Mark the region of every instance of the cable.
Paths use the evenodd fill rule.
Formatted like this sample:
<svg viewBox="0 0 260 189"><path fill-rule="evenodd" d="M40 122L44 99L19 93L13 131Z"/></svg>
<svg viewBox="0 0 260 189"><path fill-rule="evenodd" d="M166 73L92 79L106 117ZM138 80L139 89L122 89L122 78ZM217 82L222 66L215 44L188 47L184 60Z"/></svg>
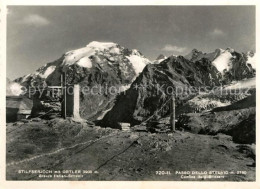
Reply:
<svg viewBox="0 0 260 189"><path fill-rule="evenodd" d="M84 145L90 143L94 143L98 141L109 137L115 136L119 133L113 133L108 135L107 135L97 139L84 142L72 145L73 146L65 147L61 148L56 150L52 152L47 153L39 155L29 158L21 160L22 161L13 162L6 164L7 167L20 164L23 163L31 161L45 156L48 156L56 154L65 150L71 149L77 147L81 145ZM84 149L82 149L80 150L75 152L78 153L80 152Z"/></svg>
<svg viewBox="0 0 260 189"><path fill-rule="evenodd" d="M145 123L155 116L155 113L159 113L165 106L172 98L169 98L161 107L159 110L154 113L154 114L144 121L140 123L141 126L144 122Z"/></svg>

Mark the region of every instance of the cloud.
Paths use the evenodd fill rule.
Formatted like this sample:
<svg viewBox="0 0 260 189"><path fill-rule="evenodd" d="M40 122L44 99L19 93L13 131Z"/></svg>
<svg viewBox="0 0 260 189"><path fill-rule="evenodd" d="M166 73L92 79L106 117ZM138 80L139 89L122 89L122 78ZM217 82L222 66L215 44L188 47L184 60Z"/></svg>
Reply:
<svg viewBox="0 0 260 189"><path fill-rule="evenodd" d="M22 22L24 24L30 25L38 27L42 26L46 26L46 25L50 24L50 21L47 19L39 15L35 14L31 14L26 16L22 19L21 23Z"/></svg>
<svg viewBox="0 0 260 189"><path fill-rule="evenodd" d="M210 35L213 36L224 36L225 34L223 31L217 28L214 29L214 30L210 32Z"/></svg>
<svg viewBox="0 0 260 189"><path fill-rule="evenodd" d="M175 46L168 44L167 44L161 49L164 51L173 51L182 53L182 52L186 51L187 48L185 47L181 47Z"/></svg>

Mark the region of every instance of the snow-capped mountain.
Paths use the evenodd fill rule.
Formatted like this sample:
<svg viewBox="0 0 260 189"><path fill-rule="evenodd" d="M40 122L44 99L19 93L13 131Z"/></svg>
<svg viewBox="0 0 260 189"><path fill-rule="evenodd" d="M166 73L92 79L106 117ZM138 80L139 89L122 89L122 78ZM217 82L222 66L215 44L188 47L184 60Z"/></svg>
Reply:
<svg viewBox="0 0 260 189"><path fill-rule="evenodd" d="M129 122L134 123L144 119L158 110L158 109L165 101L164 95L156 93L156 85L164 85L166 84L175 88L179 87L187 89L206 86L211 87L223 85L229 85L235 81L239 81L255 77L255 54L251 52L245 53L239 53L229 47L225 50L221 49L217 49L213 52L209 53L204 53L194 48L187 56L171 56L167 57L160 55L155 62L151 62L136 49L130 50L112 42L100 42L94 41L82 48L70 51L61 56L59 59L49 63L40 68L35 72L14 80L18 85L27 87L32 86L51 86L60 85L60 77L62 72L66 72L68 83L73 84L78 83L82 87L93 87L100 86L101 90L98 95L88 94L81 94L81 106L80 113L83 118L94 120L105 120L106 125L108 121L117 122ZM115 85L119 92L114 94L106 93L102 90L110 87ZM145 89L134 89L134 84L148 87ZM182 104L183 100L177 100L177 103ZM191 102L188 107L197 105ZM221 103L215 103L211 106L217 106ZM125 90L125 94L117 94ZM166 93L163 87L161 92ZM201 100L202 105L205 100Z"/></svg>
<svg viewBox="0 0 260 189"><path fill-rule="evenodd" d="M217 49L213 52L209 53L205 53L196 49L193 49L190 53L185 56L184 57L189 60L191 61L195 61L199 60L203 58L206 58L210 60L211 61L215 60L217 57L221 55L221 53L223 53L226 51L220 48L219 48ZM228 47L227 51L229 49Z"/></svg>
<svg viewBox="0 0 260 189"><path fill-rule="evenodd" d="M256 69L255 61L256 63L255 55L253 52L249 52L245 54L236 52L235 50L229 47L225 50L221 49L217 49L213 52L209 53L203 53L203 52L196 49L193 49L188 55L184 56L187 59L194 62L202 59L203 58L210 60L220 73L224 74L224 72L227 72L233 69L234 69L235 65L239 58L242 61L243 58L243 64L247 66L250 65L251 68Z"/></svg>
<svg viewBox="0 0 260 189"><path fill-rule="evenodd" d="M79 83L82 87L87 86L89 87L98 86L102 87L117 86L119 92L127 89L137 76L141 73L145 66L151 62L136 49L130 50L112 42L100 42L94 41L82 48L70 51L66 53L60 58L41 67L33 73L17 79L14 81L26 87L33 86L53 86L60 85L60 79L62 72L67 72L67 81L71 84ZM108 94L94 95L89 94L82 97L82 104L84 104L81 111L83 118L89 118L93 116L99 116L108 109L109 109L116 95L112 96L106 95Z"/></svg>
<svg viewBox="0 0 260 189"><path fill-rule="evenodd" d="M115 43L109 42L101 42L93 41L85 47L67 52L59 59L53 62L49 63L38 69L35 73L29 74L20 78L16 79L19 83L23 83L30 82L34 79L46 79L48 82L48 78L52 77L53 74L57 74L57 72L66 71L73 67L78 67L89 71L98 67L104 69L114 67L118 67L118 71L120 71L120 76L131 81L140 73L147 64L152 62L145 57L136 49L130 50L119 45ZM50 84L52 84L50 80Z"/></svg>
<svg viewBox="0 0 260 189"><path fill-rule="evenodd" d="M254 62L250 60L254 57L251 52L250 56L243 53L239 53L229 47L226 50L218 49L211 53L204 53L195 49L191 53L184 57L182 56L171 56L158 64L152 64L148 65L124 94L120 94L116 103L112 109L106 114L103 120L99 123L109 125L112 127L118 127L117 122L128 122L133 125L138 124L156 113L156 117L161 117L169 115L170 104L164 110L160 115L158 112L163 104L167 103L167 85L174 89L172 90L182 89L182 93L178 94L176 101L176 115L186 112L200 111L222 106L226 106L234 102L226 99L228 96L208 95L198 96L195 91L204 87L212 89L216 86L231 86L235 83L242 83L239 81L246 81L242 84L250 83L250 89L254 90L254 84L255 70L249 61ZM240 95L234 100L242 100L239 98L244 98L247 96ZM136 84L138 86L148 86L145 88L135 88ZM159 94L157 86L161 86ZM191 87L194 94L189 93Z"/></svg>
<svg viewBox="0 0 260 189"><path fill-rule="evenodd" d="M111 64L117 60L116 56L125 55L125 56L134 69L135 73L135 74L139 74L143 69L150 61L141 54L138 50L134 49L129 53L124 52L125 48L119 46L118 44L110 42L100 42L94 41L90 43L85 47L80 49L79 49L67 52L64 57L63 64L66 68L66 66L71 66L72 64L76 64L80 66L85 68L89 68L89 69L93 67L93 64L97 63L102 64L102 59L98 58L97 58L93 61L92 61L96 53L100 53L102 55L107 57L109 62L107 63ZM126 74L126 72L123 73Z"/></svg>

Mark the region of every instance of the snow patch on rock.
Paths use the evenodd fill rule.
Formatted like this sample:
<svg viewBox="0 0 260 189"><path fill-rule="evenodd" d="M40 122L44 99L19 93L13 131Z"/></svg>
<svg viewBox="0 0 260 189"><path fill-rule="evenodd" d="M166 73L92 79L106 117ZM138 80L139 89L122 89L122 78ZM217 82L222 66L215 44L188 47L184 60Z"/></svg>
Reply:
<svg viewBox="0 0 260 189"><path fill-rule="evenodd" d="M251 64L252 68L256 69L256 54L255 54L251 56L249 54L247 58L248 59L247 62L247 64Z"/></svg>
<svg viewBox="0 0 260 189"><path fill-rule="evenodd" d="M90 43L85 47L75 50L70 51L66 53L63 61L63 65L65 65L69 66L77 62L78 65L83 67L90 68L92 67L92 64L90 59L88 58L91 56L95 55L97 51L104 51L106 50L114 54L120 54L120 49L119 49L117 44L116 43L108 42L100 42L94 41Z"/></svg>
<svg viewBox="0 0 260 189"><path fill-rule="evenodd" d="M256 77L254 77L249 79L238 81L233 82L231 85L225 87L225 89L235 89L250 88L255 88L256 86Z"/></svg>
<svg viewBox="0 0 260 189"><path fill-rule="evenodd" d="M165 60L167 58L163 59L156 60L152 63L157 64L158 64Z"/></svg>
<svg viewBox="0 0 260 189"><path fill-rule="evenodd" d="M233 57L229 50L225 50L227 51L222 52L212 63L217 69L219 72L223 73L225 69L226 71L230 70L230 69L232 65L231 58Z"/></svg>
<svg viewBox="0 0 260 189"><path fill-rule="evenodd" d="M157 57L158 58L151 63L154 64L158 64L165 60L166 58L167 60L167 57L161 54Z"/></svg>
<svg viewBox="0 0 260 189"><path fill-rule="evenodd" d="M81 48L76 50L70 51L66 53L63 61L63 64L69 66L73 64L83 58L85 57L89 58L88 57L95 54L95 50L91 48L85 47L83 48ZM82 64L82 63L83 62L79 63ZM84 62L84 59L83 60Z"/></svg>
<svg viewBox="0 0 260 189"><path fill-rule="evenodd" d="M123 92L129 89L131 85L130 84L128 85L124 85L120 86L119 91L122 92Z"/></svg>
<svg viewBox="0 0 260 189"><path fill-rule="evenodd" d="M54 72L56 68L56 66L49 66L42 75L41 73L40 76L40 77L45 78L47 78L50 74Z"/></svg>
<svg viewBox="0 0 260 189"><path fill-rule="evenodd" d="M26 81L27 81L27 78L32 75L30 74L25 75L27 76L23 76L23 78L21 82L22 83Z"/></svg>
<svg viewBox="0 0 260 189"><path fill-rule="evenodd" d="M97 120L102 120L103 118L106 114L106 113L110 111L113 107L110 108L106 110L102 111L101 115L97 117Z"/></svg>
<svg viewBox="0 0 260 189"><path fill-rule="evenodd" d="M90 43L85 47L87 47L98 50L103 51L106 49L110 49L109 48L117 46L117 44L112 42L102 42L94 41Z"/></svg>
<svg viewBox="0 0 260 189"><path fill-rule="evenodd" d="M91 68L92 67L92 63L90 59L88 57L84 57L80 59L77 63L78 65L86 68Z"/></svg>
<svg viewBox="0 0 260 189"><path fill-rule="evenodd" d="M137 55L129 55L131 56L126 56L127 58L133 66L134 69L136 73L137 74L141 73L145 66L149 63L151 62L148 59L141 57Z"/></svg>
<svg viewBox="0 0 260 189"><path fill-rule="evenodd" d="M110 51L111 53L116 54L120 54L120 49L116 47L113 47Z"/></svg>
<svg viewBox="0 0 260 189"><path fill-rule="evenodd" d="M195 108L200 111L203 110L209 110L216 107L221 107L226 106L231 104L231 103L227 101L228 102L221 102L220 100L216 100L211 98L202 98L196 97L187 102L191 107Z"/></svg>

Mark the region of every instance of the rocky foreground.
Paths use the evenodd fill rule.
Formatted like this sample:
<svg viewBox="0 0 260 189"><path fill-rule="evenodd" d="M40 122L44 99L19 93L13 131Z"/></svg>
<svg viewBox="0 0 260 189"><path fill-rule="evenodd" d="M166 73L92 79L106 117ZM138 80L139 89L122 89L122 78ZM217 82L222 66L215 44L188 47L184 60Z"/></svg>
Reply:
<svg viewBox="0 0 260 189"><path fill-rule="evenodd" d="M255 145L238 144L233 142L231 136L219 133L215 135L204 135L191 133L183 131L177 131L174 133L153 133L141 131L137 131L132 128L131 132L125 132L120 130L108 128L103 128L86 123L77 123L70 119L64 120L60 118L55 118L48 120L36 118L14 123L7 124L7 175L6 173L7 180L176 180L206 180L247 181L251 181L255 180ZM49 170L44 174L36 171ZM214 175L212 171L217 171ZM211 174L211 178L207 177Z"/></svg>

